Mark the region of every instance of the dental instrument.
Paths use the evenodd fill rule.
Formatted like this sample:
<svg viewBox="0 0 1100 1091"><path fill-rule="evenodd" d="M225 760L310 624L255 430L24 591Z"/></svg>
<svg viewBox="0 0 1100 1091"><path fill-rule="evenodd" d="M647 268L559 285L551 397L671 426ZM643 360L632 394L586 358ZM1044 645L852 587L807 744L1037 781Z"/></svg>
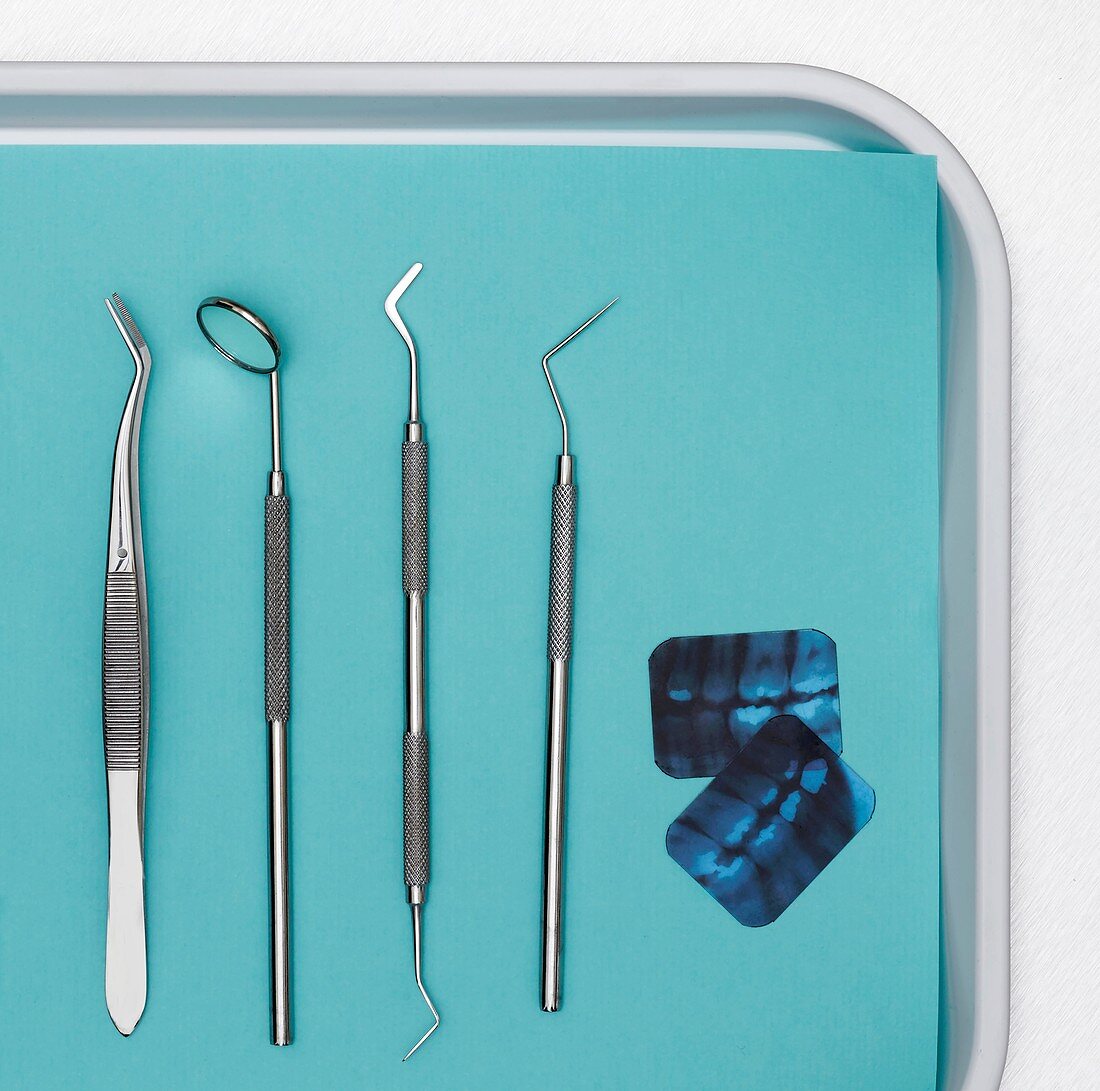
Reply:
<svg viewBox="0 0 1100 1091"><path fill-rule="evenodd" d="M415 982L432 1016L432 1024L402 1059L407 1061L440 1026L440 1016L425 987L422 974L422 916L430 870L428 741L426 725L425 646L426 629L425 600L428 588L428 450L419 409L419 366L415 343L396 307L399 300L424 267L418 261L404 274L385 300L384 311L404 342L409 354L410 377L409 408L402 446L402 582L406 605L405 628L405 728L403 738L403 806L404 874L407 901L411 908Z"/></svg>
<svg viewBox="0 0 1100 1091"><path fill-rule="evenodd" d="M542 357L542 368L562 425L562 452L557 461L557 471L552 497L547 656L549 660L542 909L541 1010L554 1013L561 1007L561 964L563 921L563 858L565 807L566 752L570 666L572 651L573 605L577 489L574 480L574 457L570 454L567 418L549 367L551 358L591 325L618 300L617 296Z"/></svg>
<svg viewBox="0 0 1100 1091"><path fill-rule="evenodd" d="M149 639L146 588L140 517L139 448L143 407L152 359L147 343L120 297L116 293L104 302L133 360L135 372L121 418L114 451L105 586L102 661L103 730L108 802L109 836L108 897L105 969L105 998L110 1017L121 1035L130 1036L141 1016L147 999L147 975L144 891L144 815L149 719Z"/></svg>
<svg viewBox="0 0 1100 1091"><path fill-rule="evenodd" d="M282 462L280 395L278 369L281 358L280 344L269 326L250 309L226 297L212 296L200 302L195 317L205 338L224 358L241 369L269 377L272 464L265 501L264 570L264 623L265 717L268 725L271 1008L271 1042L278 1047L292 1043L291 1008L287 730L290 707L289 544L289 502ZM224 346L228 336L239 336L242 332L249 337L248 348L235 353ZM227 314L243 320L248 325L232 330L222 322ZM218 319L220 336L214 335L209 324ZM248 351L249 361L239 353Z"/></svg>

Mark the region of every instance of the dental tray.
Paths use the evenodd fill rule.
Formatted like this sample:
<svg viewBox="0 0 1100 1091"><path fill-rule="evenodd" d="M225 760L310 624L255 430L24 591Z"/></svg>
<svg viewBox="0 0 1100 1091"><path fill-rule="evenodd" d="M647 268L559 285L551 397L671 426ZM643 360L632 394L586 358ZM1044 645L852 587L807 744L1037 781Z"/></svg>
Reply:
<svg viewBox="0 0 1100 1091"><path fill-rule="evenodd" d="M937 157L940 193L939 263L942 408L941 591L941 770L942 890L939 1091L993 1091L1000 1083L1008 1038L1009 780L1009 394L1010 288L1006 254L996 218L978 182L960 155L927 120L882 90L836 72L791 65L294 64L1 64L0 69L0 144L207 143L561 144L784 148L932 155Z"/></svg>

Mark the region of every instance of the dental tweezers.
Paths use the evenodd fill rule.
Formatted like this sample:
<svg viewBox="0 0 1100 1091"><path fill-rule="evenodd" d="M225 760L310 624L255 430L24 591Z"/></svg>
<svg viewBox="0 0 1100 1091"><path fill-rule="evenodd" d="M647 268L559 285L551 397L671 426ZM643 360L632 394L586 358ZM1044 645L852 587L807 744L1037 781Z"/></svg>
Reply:
<svg viewBox="0 0 1100 1091"><path fill-rule="evenodd" d="M542 357L542 368L562 426L562 452L557 461L557 472L552 494L547 653L548 658L547 743L544 826L544 863L542 907L541 1010L556 1013L561 1003L561 969L566 760L570 668L573 628L573 600L577 489L574 480L574 457L570 454L567 418L548 364L553 356L591 325L617 301L617 296Z"/></svg>
<svg viewBox="0 0 1100 1091"><path fill-rule="evenodd" d="M104 743L108 800L109 854L105 984L106 1003L113 1023L124 1037L132 1033L146 1006L147 982L143 856L143 831L149 719L149 646L146 589L142 544L138 474L142 412L151 362L149 347L117 293L104 302L132 358L136 370L123 411L116 441L112 477L103 634L102 686Z"/></svg>
<svg viewBox="0 0 1100 1091"><path fill-rule="evenodd" d="M422 975L422 916L430 870L428 741L426 725L425 678L425 602L428 586L428 450L419 410L419 369L415 343L396 307L398 301L424 267L417 261L407 271L385 300L385 313L405 343L409 355L410 375L409 409L402 446L402 582L406 605L405 634L405 729L403 737L403 802L404 880L412 917L414 969L416 984L432 1016L432 1024L402 1059L407 1061L440 1026L440 1016L425 987Z"/></svg>

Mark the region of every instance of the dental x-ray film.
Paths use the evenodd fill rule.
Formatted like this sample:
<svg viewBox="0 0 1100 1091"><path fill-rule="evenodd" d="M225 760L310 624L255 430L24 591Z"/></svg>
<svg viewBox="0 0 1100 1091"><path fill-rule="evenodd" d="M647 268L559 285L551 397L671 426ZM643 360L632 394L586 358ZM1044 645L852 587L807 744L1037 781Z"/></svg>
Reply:
<svg viewBox="0 0 1100 1091"><path fill-rule="evenodd" d="M837 656L836 645L830 637L814 629L671 638L658 646L650 657L649 666L655 762L662 771L677 779L718 775L766 721L782 713L796 716L837 753L842 752Z"/></svg>
<svg viewBox="0 0 1100 1091"><path fill-rule="evenodd" d="M774 922L868 822L876 805L874 791L797 716L779 715L767 721L734 759L696 798L670 826L665 839L669 855L741 924L754 928Z"/></svg>

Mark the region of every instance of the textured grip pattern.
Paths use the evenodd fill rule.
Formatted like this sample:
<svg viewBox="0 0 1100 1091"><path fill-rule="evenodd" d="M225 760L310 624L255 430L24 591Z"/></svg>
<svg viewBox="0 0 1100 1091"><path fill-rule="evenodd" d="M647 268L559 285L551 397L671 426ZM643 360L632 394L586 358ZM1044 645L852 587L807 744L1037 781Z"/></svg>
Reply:
<svg viewBox="0 0 1100 1091"><path fill-rule="evenodd" d="M576 503L577 497L576 486L571 484L556 484L553 490L552 509L548 641L548 658L562 660L570 658L572 644Z"/></svg>
<svg viewBox="0 0 1100 1091"><path fill-rule="evenodd" d="M405 441L402 447L402 573L404 594L409 595L415 593L426 594L428 587L428 445L422 441Z"/></svg>
<svg viewBox="0 0 1100 1091"><path fill-rule="evenodd" d="M134 572L107 573L103 637L103 722L106 766L108 770L139 770L142 747L143 691L143 672L137 578Z"/></svg>
<svg viewBox="0 0 1100 1091"><path fill-rule="evenodd" d="M429 773L428 740L425 734L411 734L406 732L403 737L403 817L404 839L404 879L407 886L425 886L429 879Z"/></svg>
<svg viewBox="0 0 1100 1091"><path fill-rule="evenodd" d="M289 716L290 651L289 600L289 499L285 496L267 496L265 502L265 698L266 720L287 722Z"/></svg>

